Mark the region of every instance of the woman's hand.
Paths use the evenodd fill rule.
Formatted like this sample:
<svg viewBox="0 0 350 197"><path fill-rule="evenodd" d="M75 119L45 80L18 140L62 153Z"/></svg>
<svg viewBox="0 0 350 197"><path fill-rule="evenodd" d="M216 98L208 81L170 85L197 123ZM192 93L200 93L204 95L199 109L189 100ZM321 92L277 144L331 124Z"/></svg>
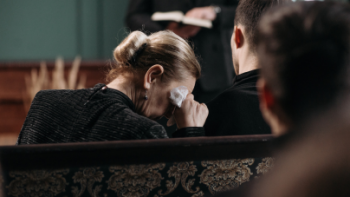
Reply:
<svg viewBox="0 0 350 197"><path fill-rule="evenodd" d="M187 127L203 127L204 124L208 116L209 112L207 106L203 103L201 104L194 100L194 98L193 94L189 94L183 102L181 108L176 108L174 112L174 117L177 124L178 129L184 128Z"/></svg>

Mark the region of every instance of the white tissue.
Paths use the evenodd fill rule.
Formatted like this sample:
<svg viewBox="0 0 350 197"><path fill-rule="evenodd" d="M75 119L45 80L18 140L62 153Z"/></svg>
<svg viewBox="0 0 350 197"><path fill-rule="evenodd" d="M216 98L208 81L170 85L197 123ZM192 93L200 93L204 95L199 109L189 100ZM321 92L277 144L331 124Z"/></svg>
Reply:
<svg viewBox="0 0 350 197"><path fill-rule="evenodd" d="M171 90L170 95L170 102L179 108L181 108L182 103L183 101L186 97L188 93L188 89L184 86L180 86ZM173 115L168 121L167 124L167 126L170 126L176 123Z"/></svg>
<svg viewBox="0 0 350 197"><path fill-rule="evenodd" d="M177 87L171 90L170 95L170 97L169 97L172 104L173 104L179 108L181 108L182 103L183 101L186 97L188 93L188 89L184 86L181 86Z"/></svg>

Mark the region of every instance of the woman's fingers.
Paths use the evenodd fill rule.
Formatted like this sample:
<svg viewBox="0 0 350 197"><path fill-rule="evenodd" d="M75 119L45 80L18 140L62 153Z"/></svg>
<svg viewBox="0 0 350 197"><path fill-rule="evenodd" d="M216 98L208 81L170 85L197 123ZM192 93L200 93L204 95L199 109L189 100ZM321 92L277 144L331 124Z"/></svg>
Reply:
<svg viewBox="0 0 350 197"><path fill-rule="evenodd" d="M205 103L201 103L200 105L200 109L201 113L206 114L207 117L209 113L209 112L208 108Z"/></svg>
<svg viewBox="0 0 350 197"><path fill-rule="evenodd" d="M190 100L194 100L194 95L192 94L188 94L185 100L187 99Z"/></svg>
<svg viewBox="0 0 350 197"><path fill-rule="evenodd" d="M194 96L190 93L183 102L181 108L177 108L174 113L174 117L176 121L178 128L191 127L202 127L204 124L208 115L208 110L207 106L203 103L201 103L201 104L194 100Z"/></svg>
<svg viewBox="0 0 350 197"><path fill-rule="evenodd" d="M194 100L194 95L192 94L188 94L186 98L184 99L183 104L187 105L188 104L192 104L192 103Z"/></svg>

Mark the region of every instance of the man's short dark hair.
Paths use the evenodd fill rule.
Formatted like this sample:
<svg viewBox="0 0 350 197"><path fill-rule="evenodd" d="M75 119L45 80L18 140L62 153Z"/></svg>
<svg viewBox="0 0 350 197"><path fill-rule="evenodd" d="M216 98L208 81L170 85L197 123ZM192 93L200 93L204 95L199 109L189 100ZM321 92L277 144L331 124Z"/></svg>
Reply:
<svg viewBox="0 0 350 197"><path fill-rule="evenodd" d="M236 25L240 24L244 26L249 45L251 48L251 50L255 51L256 47L257 40L256 31L257 25L260 19L262 14L269 8L280 3L281 2L287 0L240 0L236 9L234 24Z"/></svg>
<svg viewBox="0 0 350 197"><path fill-rule="evenodd" d="M299 123L309 117L325 110L332 106L339 100L347 97L350 90L350 74L350 7L347 3L333 2L299 2L271 9L261 19L258 30L258 51L259 63L262 69L262 76L267 82L273 94L289 119L295 123Z"/></svg>

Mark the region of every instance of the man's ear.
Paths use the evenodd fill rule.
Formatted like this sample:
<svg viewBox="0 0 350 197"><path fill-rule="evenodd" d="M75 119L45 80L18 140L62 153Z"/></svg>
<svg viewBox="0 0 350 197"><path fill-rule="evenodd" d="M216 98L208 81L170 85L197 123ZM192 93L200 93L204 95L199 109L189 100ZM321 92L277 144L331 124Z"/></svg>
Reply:
<svg viewBox="0 0 350 197"><path fill-rule="evenodd" d="M234 30L233 34L232 41L235 45L234 45L236 49L239 48L241 48L243 46L244 40L243 32L241 27L236 25L235 27L234 25Z"/></svg>
<svg viewBox="0 0 350 197"><path fill-rule="evenodd" d="M164 70L163 66L162 66L158 64L151 66L146 72L144 76L144 87L146 90L150 89L152 83L154 83L158 80L160 80L162 75L163 75L164 71Z"/></svg>

